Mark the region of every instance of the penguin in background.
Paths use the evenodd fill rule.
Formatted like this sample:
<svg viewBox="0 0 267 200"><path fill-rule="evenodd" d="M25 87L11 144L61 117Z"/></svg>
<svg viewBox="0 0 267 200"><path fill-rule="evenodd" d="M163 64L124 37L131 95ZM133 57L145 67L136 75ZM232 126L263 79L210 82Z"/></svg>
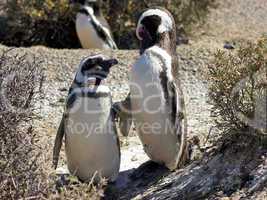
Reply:
<svg viewBox="0 0 267 200"><path fill-rule="evenodd" d="M139 19L135 34L140 42L140 57L132 67L130 74L130 92L126 100L114 105L120 125L120 130L123 136L127 136L131 126L132 121L134 120L137 133L143 145L145 151L152 161L164 165L172 171L182 166L188 161L187 134L187 123L185 111L185 105L178 75L178 70L176 54L176 27L174 19L170 12L163 8L159 7L154 7L144 11Z"/></svg>
<svg viewBox="0 0 267 200"><path fill-rule="evenodd" d="M81 44L84 49L117 49L117 46L113 39L112 34L110 28L101 11L100 4L101 6L100 0L70 0L70 4L79 4L80 8L76 16L76 31Z"/></svg>
<svg viewBox="0 0 267 200"><path fill-rule="evenodd" d="M101 55L97 55L95 56L91 56L83 60L80 64L74 80L70 89L66 102L65 110L56 136L53 152L53 165L55 169L57 168L60 150L61 149L63 137L65 136L65 151L67 159L67 163L68 169L71 174L77 176L82 182L89 182L94 177L94 182L98 182L102 176L112 182L115 181L118 175L120 166L120 147L113 112L111 108L112 104L111 94L109 89L104 83L111 67L119 62L115 59L107 59Z"/></svg>

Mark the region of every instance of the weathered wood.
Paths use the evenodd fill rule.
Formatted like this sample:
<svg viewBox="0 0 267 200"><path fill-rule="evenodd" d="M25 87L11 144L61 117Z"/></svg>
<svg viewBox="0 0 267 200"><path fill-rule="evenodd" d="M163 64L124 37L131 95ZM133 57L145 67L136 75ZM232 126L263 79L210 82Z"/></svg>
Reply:
<svg viewBox="0 0 267 200"><path fill-rule="evenodd" d="M117 188L117 198L122 199L155 199L159 200L168 199L175 199L184 200L188 199L192 200L203 199L212 199L211 197L219 192L226 196L230 196L240 190L245 189L248 194L262 187L265 182L266 184L266 176L259 177L260 175L255 175L260 172L252 171L255 169L267 161L266 157L262 159L263 154L267 153L267 149L263 150L252 141L242 148L242 145L234 144L229 145L223 151L205 155L203 159L192 163L185 168L172 173L165 168L152 162L148 162L132 172L130 181L124 188ZM106 192L106 198L109 199L110 193Z"/></svg>

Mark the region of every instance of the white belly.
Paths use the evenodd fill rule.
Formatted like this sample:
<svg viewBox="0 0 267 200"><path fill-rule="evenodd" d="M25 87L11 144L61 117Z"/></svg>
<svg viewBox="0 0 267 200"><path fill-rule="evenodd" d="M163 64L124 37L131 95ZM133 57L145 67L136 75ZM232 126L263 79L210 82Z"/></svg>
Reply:
<svg viewBox="0 0 267 200"><path fill-rule="evenodd" d="M145 151L152 160L159 163L163 163L170 169L174 169L177 167L175 165L179 150L179 146L178 137L174 128L174 124L171 119L172 110L170 108L166 103L162 87L160 83L159 74L160 70L152 68L148 66L142 66L142 63L137 61L132 70L131 78L131 82L134 83L131 87L131 100L134 120L135 120L137 132L142 142Z"/></svg>
<svg viewBox="0 0 267 200"><path fill-rule="evenodd" d="M97 98L79 97L75 102L73 108L69 110L68 120L66 122L65 132L66 134L66 152L69 171L84 181L90 181L93 176L97 171L100 176L110 179L108 180L114 181L118 175L120 163L120 154L117 142L117 136L114 129L110 114L111 100L110 96L108 97Z"/></svg>
<svg viewBox="0 0 267 200"><path fill-rule="evenodd" d="M76 31L81 44L84 49L110 49L110 48L102 39L102 38L97 35L97 33L94 28L90 21L90 20L87 15L81 14L77 14L76 21Z"/></svg>

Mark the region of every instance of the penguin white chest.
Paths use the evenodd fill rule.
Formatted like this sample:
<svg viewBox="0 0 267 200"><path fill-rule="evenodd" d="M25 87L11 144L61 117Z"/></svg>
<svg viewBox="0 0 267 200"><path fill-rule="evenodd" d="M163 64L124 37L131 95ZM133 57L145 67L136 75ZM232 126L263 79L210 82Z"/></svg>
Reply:
<svg viewBox="0 0 267 200"><path fill-rule="evenodd" d="M99 97L92 97L88 96L82 97L77 97L73 104L69 110L65 128L66 138L66 152L68 164L68 167L71 173L78 176L82 181L89 181L93 177L94 173L98 172L102 176L111 180L114 181L118 175L120 162L120 154L115 129L111 115L111 99L110 95Z"/></svg>
<svg viewBox="0 0 267 200"><path fill-rule="evenodd" d="M110 49L110 48L107 44L97 33L93 25L92 25L90 17L86 16L88 15L78 13L76 17L76 31L79 38L81 44L83 48L88 49L92 48L101 49Z"/></svg>
<svg viewBox="0 0 267 200"><path fill-rule="evenodd" d="M157 51L153 51L159 48L152 49L147 50L133 66L131 76L131 100L134 119L138 134L143 144L145 151L152 160L164 164L171 169L175 168L175 162L179 149L178 137L177 137L174 124L171 118L173 110L166 102L164 94L165 92L162 85L164 80L162 80L161 75L164 67L171 67L163 60L162 60ZM167 69L166 72L167 74L170 69Z"/></svg>
<svg viewBox="0 0 267 200"><path fill-rule="evenodd" d="M141 57L134 65L132 69L131 78L131 99L133 103L133 111L136 111L136 114L142 116L142 114L149 114L154 117L162 114L164 109L166 109L164 95L163 90L160 79L160 74L162 70L160 65L157 61L149 60L149 57L145 58Z"/></svg>

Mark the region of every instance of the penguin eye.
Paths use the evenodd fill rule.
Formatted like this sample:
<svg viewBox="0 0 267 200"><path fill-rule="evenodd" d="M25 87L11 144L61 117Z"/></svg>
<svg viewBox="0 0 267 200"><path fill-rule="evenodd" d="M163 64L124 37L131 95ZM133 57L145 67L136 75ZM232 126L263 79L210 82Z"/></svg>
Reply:
<svg viewBox="0 0 267 200"><path fill-rule="evenodd" d="M91 69L95 68L95 66L100 64L103 60L103 59L102 57L98 57L96 58L92 58L87 60L83 65L82 70L83 72Z"/></svg>
<svg viewBox="0 0 267 200"><path fill-rule="evenodd" d="M95 69L95 71L102 71L102 67L100 66L96 66Z"/></svg>
<svg viewBox="0 0 267 200"><path fill-rule="evenodd" d="M103 58L101 57L97 58L96 57L96 62L94 63L98 64L101 64L103 62Z"/></svg>
<svg viewBox="0 0 267 200"><path fill-rule="evenodd" d="M95 65L100 64L103 60L103 58L101 57L97 57L89 60L91 65Z"/></svg>
<svg viewBox="0 0 267 200"><path fill-rule="evenodd" d="M85 63L82 67L82 72L88 71L89 70L93 68L95 66L89 63Z"/></svg>

